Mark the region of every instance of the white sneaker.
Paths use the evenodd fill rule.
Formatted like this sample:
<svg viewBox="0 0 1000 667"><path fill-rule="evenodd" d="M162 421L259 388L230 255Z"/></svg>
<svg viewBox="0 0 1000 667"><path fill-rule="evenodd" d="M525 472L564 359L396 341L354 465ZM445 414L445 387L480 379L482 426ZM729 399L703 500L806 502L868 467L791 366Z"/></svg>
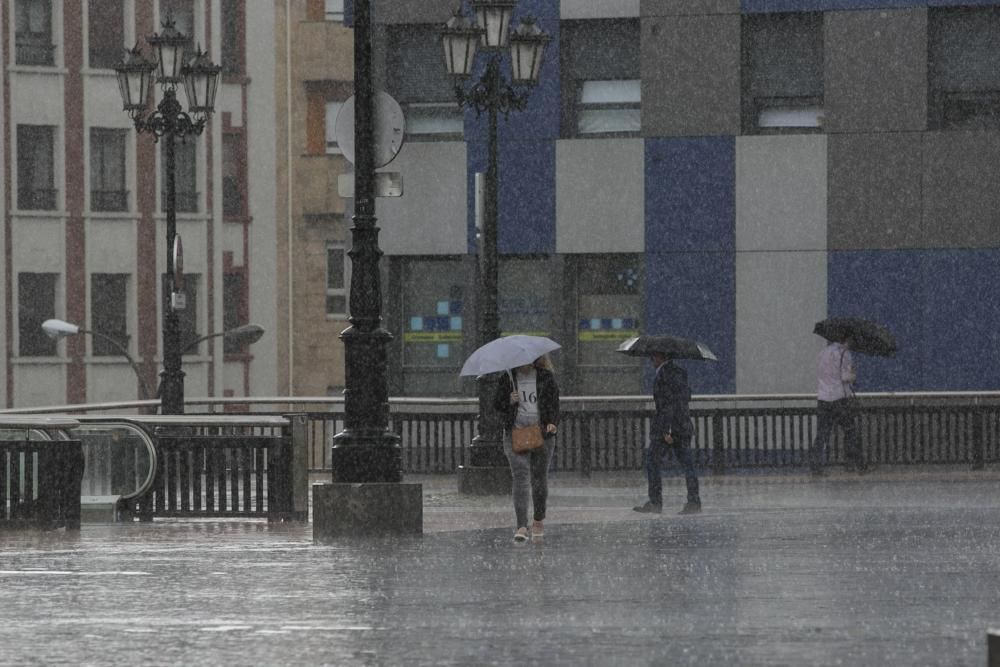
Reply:
<svg viewBox="0 0 1000 667"><path fill-rule="evenodd" d="M514 535L514 541L519 543L528 541L528 531L526 527L521 527L517 529Z"/></svg>
<svg viewBox="0 0 1000 667"><path fill-rule="evenodd" d="M532 537L539 538L544 536L544 532L543 523L540 521L534 521L531 527L531 533Z"/></svg>

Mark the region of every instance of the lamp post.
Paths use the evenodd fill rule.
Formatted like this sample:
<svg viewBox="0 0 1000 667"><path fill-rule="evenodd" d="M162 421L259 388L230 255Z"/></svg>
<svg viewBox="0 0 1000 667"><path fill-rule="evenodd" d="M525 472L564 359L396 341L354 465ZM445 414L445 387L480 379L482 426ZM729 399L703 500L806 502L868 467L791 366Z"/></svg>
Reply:
<svg viewBox="0 0 1000 667"><path fill-rule="evenodd" d="M80 334L87 334L102 339L113 347L127 359L138 379L143 401L151 399L152 395L139 367L127 348L115 339L100 332L86 329L74 324L58 319L50 319L42 322L42 329L50 338L57 339Z"/></svg>
<svg viewBox="0 0 1000 667"><path fill-rule="evenodd" d="M476 24L457 11L441 31L447 70L455 82L455 94L460 106L474 108L479 115L486 111L488 119L488 154L482 235L479 247L480 259L478 311L478 346L499 338L497 230L498 210L498 165L497 132L498 114L524 110L532 86L537 83L545 46L551 38L539 29L532 18L525 16L516 30L508 31L517 0L471 0L470 4L475 13ZM459 471L459 491L471 493L496 493L509 488L510 480L501 440L502 436L499 420L491 406L496 384L496 376L485 376L478 380L479 417L478 432L470 446L470 465ZM467 88L477 52L477 43L490 55L482 75ZM502 71L502 51L510 45L510 80Z"/></svg>
<svg viewBox="0 0 1000 667"><path fill-rule="evenodd" d="M182 348L182 354L190 351L195 348L204 341L218 337L223 337L227 340L242 345L249 345L255 343L262 337L265 332L263 328L255 324L247 324L226 331L204 335L189 342Z"/></svg>
<svg viewBox="0 0 1000 667"><path fill-rule="evenodd" d="M175 261L176 223L175 142L200 134L214 110L220 67L211 63L207 55L199 51L186 63L182 63L184 50L191 40L175 29L173 20L166 20L161 33L146 38L155 55L155 60L146 60L138 46L126 52L125 60L116 67L124 111L128 112L137 131L152 133L155 143L164 136L164 210L166 218L166 269L170 298L164 300L163 327L163 369L161 373L161 414L184 414L184 379L178 310L180 306ZM162 88L162 98L154 111L146 113L154 72L156 81ZM184 111L176 96L176 86L183 82L188 102L188 112Z"/></svg>
<svg viewBox="0 0 1000 667"><path fill-rule="evenodd" d="M50 338L57 339L80 334L86 334L102 339L111 345L127 359L138 379L143 400L149 400L153 397L139 366L126 347L113 338L100 332L86 329L74 324L58 319L49 319L42 323L42 329ZM182 349L182 353L186 353L196 347L202 342L217 337L223 337L227 340L243 345L249 345L258 341L266 331L257 324L247 324L232 329L199 337L187 343Z"/></svg>

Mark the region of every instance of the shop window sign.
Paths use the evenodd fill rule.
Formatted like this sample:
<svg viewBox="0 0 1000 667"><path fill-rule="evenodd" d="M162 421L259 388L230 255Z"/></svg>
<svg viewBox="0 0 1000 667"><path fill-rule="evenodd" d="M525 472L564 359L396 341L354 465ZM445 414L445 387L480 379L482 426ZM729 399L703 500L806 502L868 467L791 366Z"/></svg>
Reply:
<svg viewBox="0 0 1000 667"><path fill-rule="evenodd" d="M432 314L410 316L408 329L403 336L405 343L430 345L434 346L436 358L445 359L451 357L451 346L462 342L463 316L462 318L463 302L459 300L438 300L436 306L436 312Z"/></svg>

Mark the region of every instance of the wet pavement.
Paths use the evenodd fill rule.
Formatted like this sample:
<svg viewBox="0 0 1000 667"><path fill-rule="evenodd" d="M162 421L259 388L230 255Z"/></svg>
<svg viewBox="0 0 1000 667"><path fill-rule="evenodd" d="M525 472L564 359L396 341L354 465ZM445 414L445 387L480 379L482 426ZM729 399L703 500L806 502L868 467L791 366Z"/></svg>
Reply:
<svg viewBox="0 0 1000 667"><path fill-rule="evenodd" d="M313 546L309 525L237 521L158 521L153 524L85 525L79 533L0 532L0 664L171 665L437 665L500 664L985 665L987 629L1000 625L1000 471L975 472L958 469L883 471L862 478L840 474L815 482L801 475L703 478L704 513L696 516L643 516L629 509L642 499L644 485L638 473L584 479L554 475L544 542L513 545L508 499L459 496L453 477L407 477L424 485L424 537L345 540L331 546ZM664 495L679 508L683 500L683 480L667 480Z"/></svg>

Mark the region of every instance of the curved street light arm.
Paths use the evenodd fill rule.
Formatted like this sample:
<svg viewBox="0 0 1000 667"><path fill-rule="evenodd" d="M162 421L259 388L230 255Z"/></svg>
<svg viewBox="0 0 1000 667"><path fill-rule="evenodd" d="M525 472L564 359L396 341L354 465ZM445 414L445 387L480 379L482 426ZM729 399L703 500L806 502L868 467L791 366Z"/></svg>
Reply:
<svg viewBox="0 0 1000 667"><path fill-rule="evenodd" d="M88 334L94 337L102 339L111 345L126 358L136 375L139 381L144 400L149 400L152 396L148 386L137 363L125 346L115 339L100 332L79 328L79 332Z"/></svg>

